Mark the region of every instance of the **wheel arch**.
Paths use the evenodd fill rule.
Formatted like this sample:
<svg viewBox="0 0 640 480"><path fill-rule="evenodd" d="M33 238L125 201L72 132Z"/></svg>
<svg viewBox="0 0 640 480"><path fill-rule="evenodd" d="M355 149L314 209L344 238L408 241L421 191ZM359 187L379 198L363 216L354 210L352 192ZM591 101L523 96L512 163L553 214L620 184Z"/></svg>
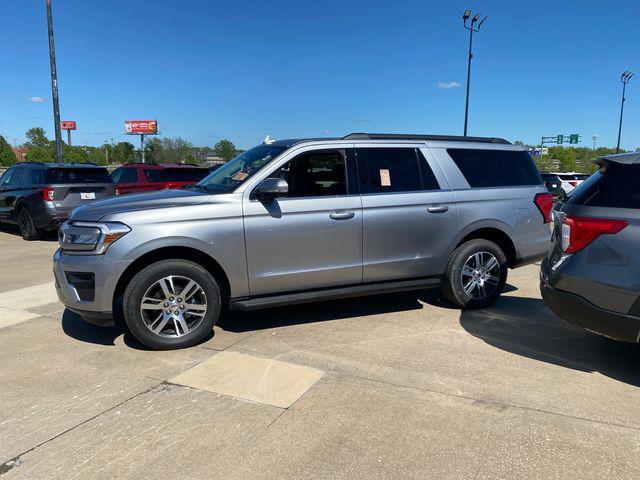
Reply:
<svg viewBox="0 0 640 480"><path fill-rule="evenodd" d="M229 279L225 271L217 261L205 252L189 246L164 246L147 252L139 257L129 265L121 275L114 290L113 301L113 306L114 312L120 310L118 303L131 279L140 271L147 266L160 260L175 259L179 259L191 261L204 267L214 278L219 284L223 298L223 303L229 299L231 290Z"/></svg>
<svg viewBox="0 0 640 480"><path fill-rule="evenodd" d="M515 267L517 260L517 253L515 245L510 236L503 230L494 226L481 226L465 234L454 247L454 250L463 244L471 240L478 239L483 239L488 240L498 245L506 255L509 269Z"/></svg>

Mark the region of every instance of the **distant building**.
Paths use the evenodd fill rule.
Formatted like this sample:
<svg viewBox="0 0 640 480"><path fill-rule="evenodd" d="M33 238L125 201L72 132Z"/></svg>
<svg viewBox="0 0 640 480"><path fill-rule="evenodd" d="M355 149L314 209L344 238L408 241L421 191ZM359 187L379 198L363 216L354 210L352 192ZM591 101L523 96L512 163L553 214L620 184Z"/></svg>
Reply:
<svg viewBox="0 0 640 480"><path fill-rule="evenodd" d="M21 162L26 161L26 154L28 153L29 149L30 148L24 147L11 147L12 150L17 159L18 162Z"/></svg>

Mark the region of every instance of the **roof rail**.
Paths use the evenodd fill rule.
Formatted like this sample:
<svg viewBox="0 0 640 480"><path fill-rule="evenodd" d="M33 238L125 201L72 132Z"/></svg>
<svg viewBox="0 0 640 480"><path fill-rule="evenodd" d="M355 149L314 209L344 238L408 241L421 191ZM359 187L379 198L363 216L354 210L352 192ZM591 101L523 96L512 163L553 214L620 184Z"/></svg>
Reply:
<svg viewBox="0 0 640 480"><path fill-rule="evenodd" d="M342 138L342 140L405 140L428 141L449 141L468 142L483 143L506 144L511 144L510 142L502 138L492 137L474 137L464 136L442 135L401 134L369 133L352 133Z"/></svg>

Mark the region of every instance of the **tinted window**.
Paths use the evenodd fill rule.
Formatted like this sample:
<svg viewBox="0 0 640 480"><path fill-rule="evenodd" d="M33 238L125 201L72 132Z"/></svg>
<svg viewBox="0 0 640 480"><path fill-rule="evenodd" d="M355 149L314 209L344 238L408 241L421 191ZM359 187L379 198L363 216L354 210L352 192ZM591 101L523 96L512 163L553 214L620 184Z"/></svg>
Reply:
<svg viewBox="0 0 640 480"><path fill-rule="evenodd" d="M118 168L110 175L114 183L137 183L137 170L134 168Z"/></svg>
<svg viewBox="0 0 640 480"><path fill-rule="evenodd" d="M169 168L171 167L160 170L159 176L162 181L168 182L172 181L181 182L196 182L202 180L209 173L206 169L194 168Z"/></svg>
<svg viewBox="0 0 640 480"><path fill-rule="evenodd" d="M19 186L25 184L26 177L26 173L24 168L15 168L12 175L7 182L7 185L14 186Z"/></svg>
<svg viewBox="0 0 640 480"><path fill-rule="evenodd" d="M478 150L472 149L447 149L448 153L461 171L467 181L472 188L513 186L538 185L542 183L537 168L528 153L524 151Z"/></svg>
<svg viewBox="0 0 640 480"><path fill-rule="evenodd" d="M591 176L572 191L566 203L570 204L603 207L640 209L640 165L624 165L612 163Z"/></svg>
<svg viewBox="0 0 640 480"><path fill-rule="evenodd" d="M147 181L150 182L160 182L162 181L160 175L160 169L150 169L146 168L148 169L143 169L143 172Z"/></svg>
<svg viewBox="0 0 640 480"><path fill-rule="evenodd" d="M272 176L282 178L287 181L289 188L288 197L333 196L347 194L347 184L345 151L339 150L322 150L324 151L309 152L301 155L288 162L277 170Z"/></svg>
<svg viewBox="0 0 640 480"><path fill-rule="evenodd" d="M432 171L419 150L414 148L366 148L358 151L365 154L367 162L366 172L364 176L365 187L369 193L416 191L424 189L428 190L439 189L439 185Z"/></svg>
<svg viewBox="0 0 640 480"><path fill-rule="evenodd" d="M12 177L15 170L16 169L8 169L0 178L0 185L8 184Z"/></svg>
<svg viewBox="0 0 640 480"><path fill-rule="evenodd" d="M112 181L106 169L102 168L51 168L47 170L47 183L111 183Z"/></svg>
<svg viewBox="0 0 640 480"><path fill-rule="evenodd" d="M41 168L32 168L28 170L28 174L29 178L31 184L37 185L41 185L45 183L44 178L44 170Z"/></svg>

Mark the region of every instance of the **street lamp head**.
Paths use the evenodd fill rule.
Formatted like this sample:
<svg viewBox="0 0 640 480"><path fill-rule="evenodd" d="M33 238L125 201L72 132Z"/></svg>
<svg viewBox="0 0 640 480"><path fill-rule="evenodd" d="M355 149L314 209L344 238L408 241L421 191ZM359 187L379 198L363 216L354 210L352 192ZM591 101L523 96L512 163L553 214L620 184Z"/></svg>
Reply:
<svg viewBox="0 0 640 480"><path fill-rule="evenodd" d="M472 18L471 23L473 24L478 21L478 20L481 16L481 14L479 13L477 14Z"/></svg>
<svg viewBox="0 0 640 480"><path fill-rule="evenodd" d="M487 18L487 16L485 16L480 22L477 27L478 31L479 31L480 28Z"/></svg>
<svg viewBox="0 0 640 480"><path fill-rule="evenodd" d="M471 14L471 10L465 10L462 17L464 21L465 21L469 19Z"/></svg>
<svg viewBox="0 0 640 480"><path fill-rule="evenodd" d="M621 76L621 81L624 83L628 83L630 79L634 76L634 73L633 73L629 71L625 71Z"/></svg>

